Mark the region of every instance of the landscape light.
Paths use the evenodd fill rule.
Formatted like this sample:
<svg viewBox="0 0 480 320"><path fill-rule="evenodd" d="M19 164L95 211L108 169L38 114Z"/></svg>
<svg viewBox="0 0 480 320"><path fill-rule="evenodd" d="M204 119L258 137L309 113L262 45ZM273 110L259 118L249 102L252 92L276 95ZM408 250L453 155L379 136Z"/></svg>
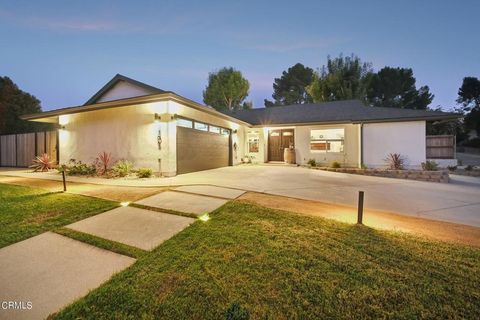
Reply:
<svg viewBox="0 0 480 320"><path fill-rule="evenodd" d="M125 202L121 202L120 205L124 207L129 206L130 202L128 201L123 201Z"/></svg>
<svg viewBox="0 0 480 320"><path fill-rule="evenodd" d="M203 221L204 222L208 221L209 220L210 220L209 214L207 213L204 214L200 216L199 215L199 220Z"/></svg>

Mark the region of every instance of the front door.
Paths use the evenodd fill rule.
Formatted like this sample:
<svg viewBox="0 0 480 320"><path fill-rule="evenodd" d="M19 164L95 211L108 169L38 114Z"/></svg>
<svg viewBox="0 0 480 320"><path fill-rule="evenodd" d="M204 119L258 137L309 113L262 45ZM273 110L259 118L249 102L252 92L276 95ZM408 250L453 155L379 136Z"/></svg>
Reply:
<svg viewBox="0 0 480 320"><path fill-rule="evenodd" d="M284 161L284 149L294 145L294 129L279 129L277 130L273 130L269 131L268 146L268 161Z"/></svg>

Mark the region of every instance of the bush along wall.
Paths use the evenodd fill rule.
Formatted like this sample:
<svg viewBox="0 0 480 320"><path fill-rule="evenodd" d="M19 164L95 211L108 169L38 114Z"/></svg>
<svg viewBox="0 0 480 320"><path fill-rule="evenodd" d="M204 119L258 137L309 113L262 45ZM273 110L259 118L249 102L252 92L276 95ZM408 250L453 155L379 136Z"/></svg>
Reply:
<svg viewBox="0 0 480 320"><path fill-rule="evenodd" d="M316 167L310 167L313 169L323 170L328 171L354 174L383 177L405 179L433 182L444 183L449 183L449 174L448 170L431 171L419 170L400 170L378 169L343 168Z"/></svg>

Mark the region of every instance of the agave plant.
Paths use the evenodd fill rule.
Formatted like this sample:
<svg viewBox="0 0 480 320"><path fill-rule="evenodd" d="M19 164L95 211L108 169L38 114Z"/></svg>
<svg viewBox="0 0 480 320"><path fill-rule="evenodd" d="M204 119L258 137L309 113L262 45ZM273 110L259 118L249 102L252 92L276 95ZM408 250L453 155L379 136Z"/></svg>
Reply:
<svg viewBox="0 0 480 320"><path fill-rule="evenodd" d="M396 153L390 153L385 160L389 166L390 169L395 170L400 170L404 169L405 159L400 154Z"/></svg>
<svg viewBox="0 0 480 320"><path fill-rule="evenodd" d="M38 156L32 161L32 165L29 167L34 169L34 172L41 171L41 172L45 172L55 167L55 161L51 159L49 155L45 153L40 156Z"/></svg>
<svg viewBox="0 0 480 320"><path fill-rule="evenodd" d="M98 170L100 174L104 174L107 173L111 160L111 153L108 153L104 151L98 155L97 159L96 163L97 162L99 169L100 170Z"/></svg>

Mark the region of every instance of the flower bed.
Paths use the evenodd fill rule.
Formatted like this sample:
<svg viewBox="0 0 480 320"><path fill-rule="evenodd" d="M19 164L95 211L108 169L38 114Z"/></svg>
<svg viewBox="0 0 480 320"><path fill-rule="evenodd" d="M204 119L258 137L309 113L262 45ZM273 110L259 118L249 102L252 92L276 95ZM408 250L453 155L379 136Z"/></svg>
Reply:
<svg viewBox="0 0 480 320"><path fill-rule="evenodd" d="M320 170L336 172L356 174L362 175L375 176L394 178L415 180L432 182L447 183L449 182L449 172L446 170L433 171L419 170L401 170L379 169L344 168L318 167L310 166L310 168Z"/></svg>

